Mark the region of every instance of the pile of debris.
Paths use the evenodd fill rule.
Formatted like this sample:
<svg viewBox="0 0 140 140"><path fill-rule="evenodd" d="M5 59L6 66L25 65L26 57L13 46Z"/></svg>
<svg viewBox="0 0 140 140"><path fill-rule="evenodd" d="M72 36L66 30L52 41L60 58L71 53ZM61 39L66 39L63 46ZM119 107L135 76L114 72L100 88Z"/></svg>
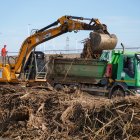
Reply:
<svg viewBox="0 0 140 140"><path fill-rule="evenodd" d="M97 50L95 51L94 49L94 52L92 48L94 47L91 45L91 39L88 38L86 39L82 42L84 45L83 50L81 54L81 58L90 59L99 59L102 53L102 50L98 51Z"/></svg>
<svg viewBox="0 0 140 140"><path fill-rule="evenodd" d="M86 93L82 93L81 91L77 90L73 93L67 88L62 91L57 91L44 88L40 89L36 88L4 87L0 87L0 137L4 138L8 138L16 140L36 139L37 140L65 140L63 139L72 140L74 139L79 140L89 140L93 139L95 140L102 139L106 140L119 139L135 140L140 138L140 98L135 96L131 97L122 98L111 100L101 97L93 96Z"/></svg>

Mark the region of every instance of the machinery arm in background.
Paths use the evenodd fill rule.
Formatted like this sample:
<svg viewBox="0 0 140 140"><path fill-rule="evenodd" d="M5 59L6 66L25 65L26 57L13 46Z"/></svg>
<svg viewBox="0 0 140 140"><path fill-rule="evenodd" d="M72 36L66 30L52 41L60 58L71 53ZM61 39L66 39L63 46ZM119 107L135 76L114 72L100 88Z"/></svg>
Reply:
<svg viewBox="0 0 140 140"><path fill-rule="evenodd" d="M63 16L53 23L37 31L32 35L30 36L26 39L25 40L22 45L18 56L17 59L17 60L13 69L14 73L15 73L19 74L24 66L24 65L28 58L30 54L33 49L34 48L38 45L46 41L56 37L67 32L75 31L80 30L91 30L97 32L103 33L105 34L109 34L107 30L107 29L106 25L100 23L98 19L92 19L80 17L68 16ZM81 22L83 20L87 20L91 21L89 23Z"/></svg>

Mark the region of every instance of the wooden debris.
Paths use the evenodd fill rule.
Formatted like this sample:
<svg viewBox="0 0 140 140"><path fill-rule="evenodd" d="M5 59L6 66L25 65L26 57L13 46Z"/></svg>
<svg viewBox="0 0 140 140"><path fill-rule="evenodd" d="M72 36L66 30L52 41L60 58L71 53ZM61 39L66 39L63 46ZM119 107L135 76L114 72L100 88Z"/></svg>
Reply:
<svg viewBox="0 0 140 140"><path fill-rule="evenodd" d="M119 99L111 100L101 97L95 97L79 91L75 91L75 93L69 94L63 90L63 91L56 92L56 90L44 90L37 88L23 88L19 86L17 87L13 86L12 88L0 87L0 92L3 94L0 94L0 137L12 139L31 140L37 139L42 140L65 140L74 140L72 139L81 140L95 140L102 139L107 140L120 139L133 140L140 138L140 97L134 96L127 97ZM13 94L12 91L16 91Z"/></svg>

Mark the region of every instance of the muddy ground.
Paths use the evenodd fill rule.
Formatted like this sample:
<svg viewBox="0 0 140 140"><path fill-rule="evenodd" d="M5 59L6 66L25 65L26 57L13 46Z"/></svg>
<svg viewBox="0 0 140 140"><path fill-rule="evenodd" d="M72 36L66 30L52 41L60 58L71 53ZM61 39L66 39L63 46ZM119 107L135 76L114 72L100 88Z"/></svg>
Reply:
<svg viewBox="0 0 140 140"><path fill-rule="evenodd" d="M87 94L82 92L78 90L72 91L66 87L63 91L57 91L51 88L35 87L24 87L21 85L1 85L0 88L0 137L12 140L74 140L72 139L79 140L135 140L140 139L140 97L133 96L129 97L110 100L103 97L99 97Z"/></svg>

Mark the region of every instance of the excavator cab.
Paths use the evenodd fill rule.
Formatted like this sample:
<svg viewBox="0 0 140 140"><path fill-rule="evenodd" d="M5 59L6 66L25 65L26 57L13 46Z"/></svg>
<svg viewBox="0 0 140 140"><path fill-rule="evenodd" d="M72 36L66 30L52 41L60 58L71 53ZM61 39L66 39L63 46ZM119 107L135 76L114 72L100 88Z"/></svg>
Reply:
<svg viewBox="0 0 140 140"><path fill-rule="evenodd" d="M27 62L26 63L24 67L25 80L29 81L28 80L42 81L46 81L46 65L45 54L43 52L39 51L32 51Z"/></svg>

